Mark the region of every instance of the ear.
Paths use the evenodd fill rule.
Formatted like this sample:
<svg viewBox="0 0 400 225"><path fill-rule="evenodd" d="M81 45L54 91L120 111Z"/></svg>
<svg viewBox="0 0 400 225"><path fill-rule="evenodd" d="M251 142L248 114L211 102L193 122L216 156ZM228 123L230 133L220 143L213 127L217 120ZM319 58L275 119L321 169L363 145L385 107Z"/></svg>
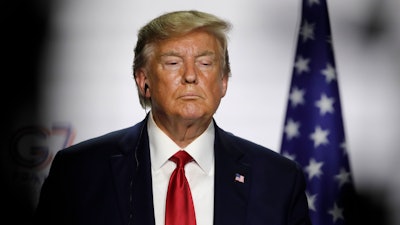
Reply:
<svg viewBox="0 0 400 225"><path fill-rule="evenodd" d="M135 74L135 79L137 86L138 87L140 92L142 96L146 98L150 98L150 93L148 90L149 86L148 83L147 72L145 69L141 68Z"/></svg>
<svg viewBox="0 0 400 225"><path fill-rule="evenodd" d="M229 75L227 74L225 75L220 79L222 79L221 84L221 97L224 97L226 94L228 86Z"/></svg>

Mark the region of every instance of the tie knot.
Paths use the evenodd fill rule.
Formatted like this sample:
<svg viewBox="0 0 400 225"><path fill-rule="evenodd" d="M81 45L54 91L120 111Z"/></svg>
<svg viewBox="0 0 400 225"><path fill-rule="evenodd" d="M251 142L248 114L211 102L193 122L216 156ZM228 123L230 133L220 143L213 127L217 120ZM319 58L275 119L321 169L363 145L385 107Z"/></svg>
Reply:
<svg viewBox="0 0 400 225"><path fill-rule="evenodd" d="M185 164L193 160L192 158L186 151L180 150L169 159L177 164L177 167L184 167Z"/></svg>

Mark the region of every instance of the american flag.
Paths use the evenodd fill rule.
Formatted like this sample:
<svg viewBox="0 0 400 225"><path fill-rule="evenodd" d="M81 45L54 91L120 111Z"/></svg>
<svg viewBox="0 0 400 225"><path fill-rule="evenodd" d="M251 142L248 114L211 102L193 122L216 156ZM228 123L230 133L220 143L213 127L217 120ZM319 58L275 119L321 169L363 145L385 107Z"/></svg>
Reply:
<svg viewBox="0 0 400 225"><path fill-rule="evenodd" d="M303 0L295 59L290 87L281 148L281 154L299 163L304 170L307 182L307 188L306 192L311 218L313 225L348 224L353 212L349 212L354 207L354 188L347 150L339 95L337 71L335 64L333 48L327 4L325 0Z"/></svg>
<svg viewBox="0 0 400 225"><path fill-rule="evenodd" d="M242 175L237 173L235 175L235 181L242 183L244 183L244 178L246 178Z"/></svg>

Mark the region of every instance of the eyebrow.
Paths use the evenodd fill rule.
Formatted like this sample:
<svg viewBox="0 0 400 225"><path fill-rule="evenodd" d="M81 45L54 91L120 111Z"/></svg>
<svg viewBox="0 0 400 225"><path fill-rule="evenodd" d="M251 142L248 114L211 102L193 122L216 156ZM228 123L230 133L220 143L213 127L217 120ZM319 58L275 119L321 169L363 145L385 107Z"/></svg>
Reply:
<svg viewBox="0 0 400 225"><path fill-rule="evenodd" d="M215 52L207 50L205 51L204 51L197 55L196 57L205 56L215 56L216 55Z"/></svg>
<svg viewBox="0 0 400 225"><path fill-rule="evenodd" d="M172 56L182 57L182 55L174 51L168 51L166 52L161 54L160 57L161 59L161 57ZM207 50L204 51L196 55L195 57L208 56L214 56L216 55L215 52Z"/></svg>

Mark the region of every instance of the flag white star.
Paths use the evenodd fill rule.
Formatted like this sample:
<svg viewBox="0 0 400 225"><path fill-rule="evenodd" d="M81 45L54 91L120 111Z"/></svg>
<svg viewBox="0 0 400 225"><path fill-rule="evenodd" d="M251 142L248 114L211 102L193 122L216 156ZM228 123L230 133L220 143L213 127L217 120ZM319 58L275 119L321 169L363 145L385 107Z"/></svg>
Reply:
<svg viewBox="0 0 400 225"><path fill-rule="evenodd" d="M320 3L319 0L308 0L308 4L310 7L314 4L319 4Z"/></svg>
<svg viewBox="0 0 400 225"><path fill-rule="evenodd" d="M307 192L306 193L307 200L309 208L309 209L315 211L315 212L317 211L315 205L316 200L317 196L317 194L311 195Z"/></svg>
<svg viewBox="0 0 400 225"><path fill-rule="evenodd" d="M299 104L304 104L305 100L304 99L305 90L304 89L300 89L294 86L290 94L289 98L292 107L296 107Z"/></svg>
<svg viewBox="0 0 400 225"><path fill-rule="evenodd" d="M314 146L316 149L319 145L324 144L328 144L329 142L327 138L327 137L329 134L329 130L322 130L318 125L315 129L315 130L310 136L310 140L311 138L314 142Z"/></svg>
<svg viewBox="0 0 400 225"><path fill-rule="evenodd" d="M322 75L324 75L327 83L330 83L331 81L336 79L336 72L334 67L329 63L328 63L325 69L321 70Z"/></svg>
<svg viewBox="0 0 400 225"><path fill-rule="evenodd" d="M350 173L343 168L341 168L340 173L334 176L334 179L338 181L339 183L339 188L340 188L346 183L350 182Z"/></svg>
<svg viewBox="0 0 400 225"><path fill-rule="evenodd" d="M335 101L333 97L332 98L328 98L324 93L320 96L322 97L315 103L315 107L316 106L320 109L320 113L321 115L325 115L327 112L332 113L334 112L334 108L333 105Z"/></svg>
<svg viewBox="0 0 400 225"><path fill-rule="evenodd" d="M315 24L311 24L306 21L305 21L302 26L300 30L300 35L302 38L303 43L307 41L309 39L314 40L314 28Z"/></svg>
<svg viewBox="0 0 400 225"><path fill-rule="evenodd" d="M336 222L336 220L341 219L345 220L344 219L343 214L343 209L338 207L336 203L335 202L333 208L328 211L328 213L332 215L333 219L333 222Z"/></svg>
<svg viewBox="0 0 400 225"><path fill-rule="evenodd" d="M300 122L296 122L289 118L286 125L284 129L285 135L286 133L286 138L289 140L293 139L292 138L300 136L299 128L300 126Z"/></svg>
<svg viewBox="0 0 400 225"><path fill-rule="evenodd" d="M309 181L310 180L314 177L320 177L323 173L321 169L324 163L322 162L318 162L313 158L311 158L308 165L305 168L305 170L308 174Z"/></svg>
<svg viewBox="0 0 400 225"><path fill-rule="evenodd" d="M302 56L298 56L296 61L294 65L294 66L296 69L296 74L300 74L304 72L308 72L310 71L309 66L310 59L308 58L303 58Z"/></svg>

